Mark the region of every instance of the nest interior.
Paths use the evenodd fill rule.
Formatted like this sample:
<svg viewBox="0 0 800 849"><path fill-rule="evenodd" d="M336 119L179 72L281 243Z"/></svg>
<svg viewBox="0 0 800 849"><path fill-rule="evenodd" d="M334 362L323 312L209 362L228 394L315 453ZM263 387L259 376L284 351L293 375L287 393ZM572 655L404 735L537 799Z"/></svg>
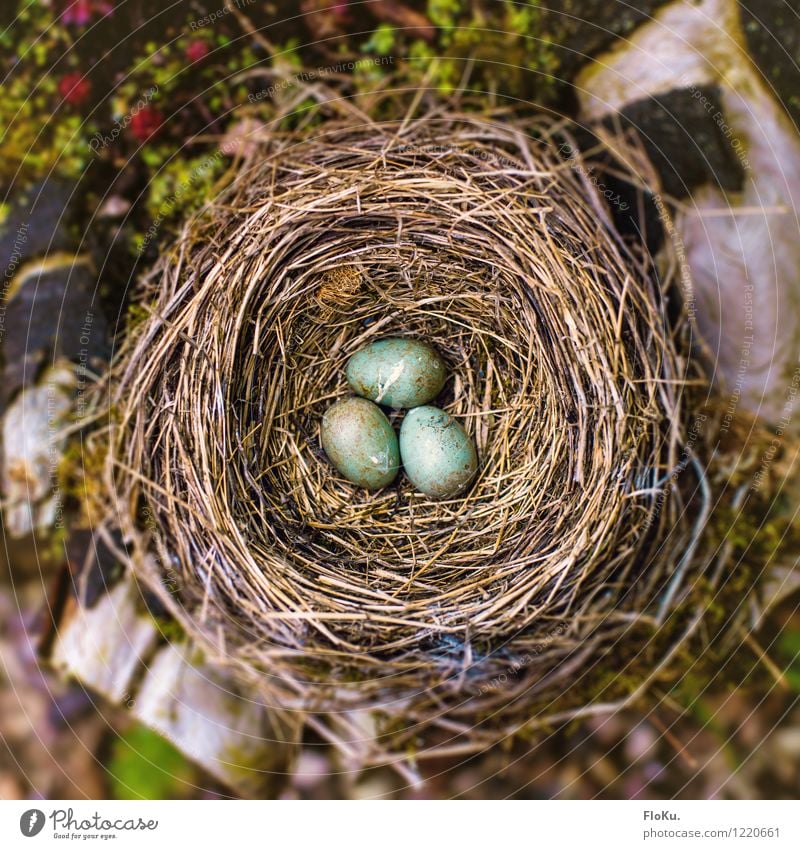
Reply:
<svg viewBox="0 0 800 849"><path fill-rule="evenodd" d="M151 316L128 333L103 399L115 408L108 466L113 518L133 547L132 565L211 655L235 667L274 706L323 714L364 707L403 717L402 730L381 730L388 748L434 724L450 738L497 739L532 721L531 704L554 704L580 680L618 662L640 624L661 622L681 596L698 513L686 509L699 481L684 432L684 341L665 322L664 291L648 258L621 241L588 170L559 156L552 126L543 120L527 129L458 115L406 122L340 127L267 141L230 189L188 228L140 292ZM413 336L431 343L448 362L450 376L437 403L462 422L477 444L481 468L470 490L452 501L431 501L400 475L392 486L372 494L341 479L319 448L319 425L325 409L348 392L343 365L363 343L389 335Z"/></svg>

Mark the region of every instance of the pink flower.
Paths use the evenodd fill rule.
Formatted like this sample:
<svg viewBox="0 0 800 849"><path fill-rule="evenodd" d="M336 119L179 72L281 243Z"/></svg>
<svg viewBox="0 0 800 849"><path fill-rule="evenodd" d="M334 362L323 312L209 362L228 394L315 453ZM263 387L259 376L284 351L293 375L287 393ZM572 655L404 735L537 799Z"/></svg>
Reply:
<svg viewBox="0 0 800 849"><path fill-rule="evenodd" d="M91 84L79 71L66 73L58 82L58 91L62 98L67 102L73 105L79 105L85 101L89 96L91 92Z"/></svg>
<svg viewBox="0 0 800 849"><path fill-rule="evenodd" d="M87 26L95 16L100 17L110 14L114 11L114 7L112 3L107 0L64 0L63 24L74 25L80 27Z"/></svg>
<svg viewBox="0 0 800 849"><path fill-rule="evenodd" d="M134 114L131 119L130 128L132 134L139 142L144 143L150 140L160 129L164 121L164 116L160 111L149 106L145 106Z"/></svg>
<svg viewBox="0 0 800 849"><path fill-rule="evenodd" d="M192 63L202 60L209 52L209 45L204 41L199 39L191 41L187 46L185 52L188 60Z"/></svg>

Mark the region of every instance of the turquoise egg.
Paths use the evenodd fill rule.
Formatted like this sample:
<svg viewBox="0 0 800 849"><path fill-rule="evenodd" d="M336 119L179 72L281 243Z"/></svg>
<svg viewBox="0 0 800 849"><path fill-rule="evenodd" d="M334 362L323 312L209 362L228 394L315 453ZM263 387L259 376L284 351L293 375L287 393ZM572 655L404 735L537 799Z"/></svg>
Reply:
<svg viewBox="0 0 800 849"><path fill-rule="evenodd" d="M411 410L406 414L400 430L400 453L406 474L417 489L434 498L444 498L456 495L468 485L477 471L477 452L473 441L460 424L443 410L433 406L422 406Z"/></svg>
<svg viewBox="0 0 800 849"><path fill-rule="evenodd" d="M436 351L429 345L418 340L405 338L387 338L370 343L350 357L346 369L346 376L349 384L355 393L371 400L397 409L415 407L426 403L431 400L441 391L447 376L445 363Z"/></svg>
<svg viewBox="0 0 800 849"><path fill-rule="evenodd" d="M379 407L364 398L347 398L336 403L326 411L321 424L321 440L324 451L337 470L352 483L373 490L389 485L396 477L400 463L397 437L387 417Z"/></svg>

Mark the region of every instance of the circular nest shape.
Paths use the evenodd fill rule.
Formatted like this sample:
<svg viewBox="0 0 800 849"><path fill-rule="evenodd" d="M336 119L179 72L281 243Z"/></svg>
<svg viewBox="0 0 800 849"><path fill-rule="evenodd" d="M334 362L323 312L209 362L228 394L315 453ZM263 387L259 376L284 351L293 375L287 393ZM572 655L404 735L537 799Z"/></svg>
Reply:
<svg viewBox="0 0 800 849"><path fill-rule="evenodd" d="M457 116L353 128L341 126L269 142L161 261L141 296L150 316L129 331L110 386L116 416L109 453L118 522L134 551L133 566L212 656L236 668L273 706L329 715L363 707L387 718L379 730L386 747L424 745L424 728L484 745L554 710L572 689L615 672L644 646L675 603L694 529L682 494L696 485L681 422L685 359L665 319L664 290L646 256L631 249L616 232L590 172L573 156L565 159L544 120L526 128ZM374 494L347 483L320 449L319 426L326 408L349 393L343 371L348 358L368 341L403 335L428 341L447 361L450 377L436 403L460 421L478 444L479 472L470 489L454 500L433 501L416 490L401 473L394 484Z"/></svg>

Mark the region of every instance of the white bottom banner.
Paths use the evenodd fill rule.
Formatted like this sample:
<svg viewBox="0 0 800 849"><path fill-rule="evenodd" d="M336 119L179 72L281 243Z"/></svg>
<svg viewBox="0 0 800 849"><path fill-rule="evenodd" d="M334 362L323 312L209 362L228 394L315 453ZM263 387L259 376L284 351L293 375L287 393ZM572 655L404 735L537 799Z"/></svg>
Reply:
<svg viewBox="0 0 800 849"><path fill-rule="evenodd" d="M0 802L0 847L11 847L98 841L120 846L228 847L243 845L337 849L424 849L431 847L565 847L571 849L624 849L641 846L666 847L800 847L800 801L682 801L661 804L617 801L541 801L489 802L406 801L346 802L225 801L59 802Z"/></svg>

